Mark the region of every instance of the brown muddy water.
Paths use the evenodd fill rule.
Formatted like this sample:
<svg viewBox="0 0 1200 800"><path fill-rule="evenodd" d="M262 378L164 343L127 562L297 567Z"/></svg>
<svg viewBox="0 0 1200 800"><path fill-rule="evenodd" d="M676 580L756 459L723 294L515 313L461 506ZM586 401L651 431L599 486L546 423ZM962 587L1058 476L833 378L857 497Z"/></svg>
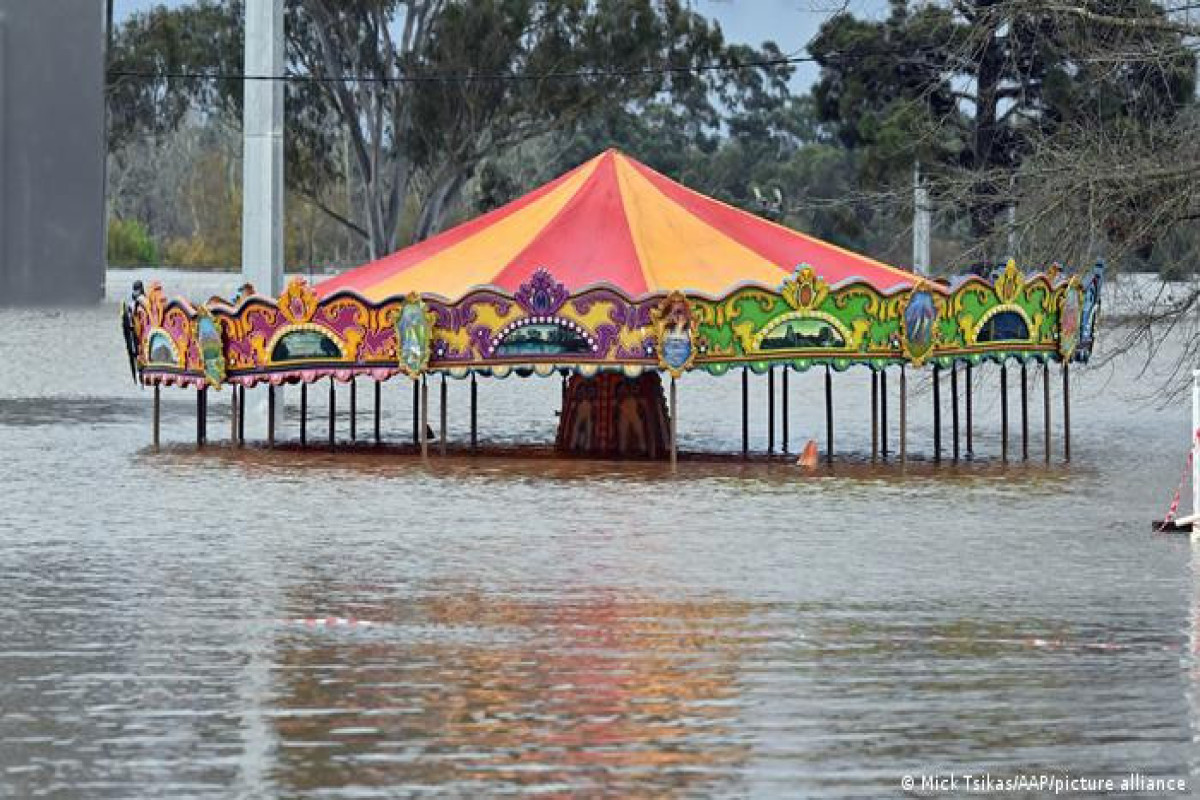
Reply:
<svg viewBox="0 0 1200 800"><path fill-rule="evenodd" d="M810 476L789 465L683 462L675 475L663 465L434 456L229 448L227 392L211 395L210 447L195 450L192 393L164 391L163 451L149 450L151 393L131 385L112 303L92 309L0 310L0 631L0 797L367 798L428 794L473 797L536 792L556 796L900 797L902 776L941 773L1143 775L1199 780L1200 672L1194 659L1200 565L1187 538L1150 535L1149 519L1162 514L1184 466L1189 423L1186 399L1161 411L1139 399L1150 388L1137 357L1073 373L1073 463L1061 463L1061 403L1054 379L1054 459L1043 464L1040 378L1031 381L1030 462L999 465L997 369L982 369L976 391L976 464L869 466L869 379L863 370L835 376L838 450L849 457ZM560 388L555 378L480 381L480 435L492 446L551 441ZM740 448L740 379L687 376L679 386L684 450ZM820 373L791 377L791 449L824 434ZM410 391L398 380L384 387L384 439L401 443L410 437ZM912 395L911 450L931 452L929 392ZM450 382L450 434L466 437L466 384ZM765 378L753 380L755 446L765 444ZM325 389L312 392L310 436L325 438ZM202 295L210 278L175 276L168 285ZM296 437L296 394L291 393L281 434ZM370 430L369 392L363 384L360 431ZM131 275L111 272L112 291L125 293ZM342 386L339 439L349 433ZM333 616L371 624L309 624ZM1016 388L1010 409L1019 432Z"/></svg>

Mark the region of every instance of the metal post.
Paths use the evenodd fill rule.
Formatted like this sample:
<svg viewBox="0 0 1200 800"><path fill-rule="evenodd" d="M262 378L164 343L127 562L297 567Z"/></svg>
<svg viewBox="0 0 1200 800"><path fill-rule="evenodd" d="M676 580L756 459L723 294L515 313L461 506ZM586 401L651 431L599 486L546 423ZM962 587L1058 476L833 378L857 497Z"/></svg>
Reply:
<svg viewBox="0 0 1200 800"><path fill-rule="evenodd" d="M237 436L237 424L238 408L236 387L231 387L231 405L230 428L230 436L231 442L236 442Z"/></svg>
<svg viewBox="0 0 1200 800"><path fill-rule="evenodd" d="M768 415L768 453L773 455L774 449L775 427L775 391L774 366L768 367L768 401L767 405Z"/></svg>
<svg viewBox="0 0 1200 800"><path fill-rule="evenodd" d="M935 364L932 369L933 391L932 395L933 401L934 450L934 462L940 462L942 446L941 437L940 380L940 366Z"/></svg>
<svg viewBox="0 0 1200 800"><path fill-rule="evenodd" d="M880 450L882 458L886 460L889 454L888 437L888 402L886 365L879 370L880 425Z"/></svg>
<svg viewBox="0 0 1200 800"><path fill-rule="evenodd" d="M1029 437L1028 412L1027 383L1027 370L1025 362L1022 361L1020 375L1020 385L1022 424L1022 460L1028 461L1028 441Z"/></svg>
<svg viewBox="0 0 1200 800"><path fill-rule="evenodd" d="M156 450L160 445L160 426L161 406L160 385L154 384L153 409L153 423L152 427L153 435L153 445Z"/></svg>
<svg viewBox="0 0 1200 800"><path fill-rule="evenodd" d="M1051 459L1052 448L1051 433L1051 406L1049 361L1043 362L1043 383L1044 439L1045 439L1044 448L1045 461L1049 463Z"/></svg>
<svg viewBox="0 0 1200 800"><path fill-rule="evenodd" d="M677 399L676 378L672 375L670 383L670 461L672 469L677 468Z"/></svg>
<svg viewBox="0 0 1200 800"><path fill-rule="evenodd" d="M790 367L785 365L781 370L782 380L782 453L789 453L789 377Z"/></svg>
<svg viewBox="0 0 1200 800"><path fill-rule="evenodd" d="M307 439L306 435L307 423L307 383L301 382L301 388L300 419L300 443L302 447L306 445Z"/></svg>
<svg viewBox="0 0 1200 800"><path fill-rule="evenodd" d="M238 387L239 399L239 410L238 439L239 445L244 445L246 440L245 428L247 412L246 385L241 385Z"/></svg>
<svg viewBox="0 0 1200 800"><path fill-rule="evenodd" d="M1008 406L1007 383L1007 367L1005 363L1001 365L1000 377L1002 445L1002 460L1007 461L1008 455Z"/></svg>
<svg viewBox="0 0 1200 800"><path fill-rule="evenodd" d="M826 418L827 440L827 449L826 458L827 462L832 462L833 456L834 438L832 394L832 374L830 366L826 365L825 370L825 402Z"/></svg>
<svg viewBox="0 0 1200 800"><path fill-rule="evenodd" d="M1070 449L1070 407L1069 396L1070 392L1069 375L1069 366L1065 361L1062 367L1063 407L1064 429L1064 460L1068 462L1071 460Z"/></svg>
<svg viewBox="0 0 1200 800"><path fill-rule="evenodd" d="M349 427L350 433L350 438L352 442L356 441L356 416L357 418L356 378L352 378L349 385L350 391L349 407L350 415Z"/></svg>
<svg viewBox="0 0 1200 800"><path fill-rule="evenodd" d="M960 458L959 435L959 396L957 363L952 361L951 366L952 421L952 429L953 445L952 450L953 456L953 460L957 462Z"/></svg>
<svg viewBox="0 0 1200 800"><path fill-rule="evenodd" d="M268 384L267 389L268 396L267 401L267 407L268 417L267 424L268 446L273 448L275 443L276 406L275 389L274 385Z"/></svg>
<svg viewBox="0 0 1200 800"><path fill-rule="evenodd" d="M422 439L420 420L421 394L420 386L423 379L419 380L413 380L412 385L412 439L414 445L419 445Z"/></svg>
<svg viewBox="0 0 1200 800"><path fill-rule="evenodd" d="M879 377L877 372L872 366L871 371L871 457L872 461L877 461L879 454L879 413L878 390Z"/></svg>
<svg viewBox="0 0 1200 800"><path fill-rule="evenodd" d="M428 419L428 390L426 377L422 375L419 382L420 402L419 438L421 454L423 458L428 458L428 437L427 433Z"/></svg>
<svg viewBox="0 0 1200 800"><path fill-rule="evenodd" d="M743 458L748 457L749 447L749 423L748 412L749 408L748 391L749 380L748 375L748 368L744 366L742 377L742 446Z"/></svg>
<svg viewBox="0 0 1200 800"><path fill-rule="evenodd" d="M440 394L440 413L439 448L441 456L445 456L447 451L447 384L445 372L441 374Z"/></svg>
<svg viewBox="0 0 1200 800"><path fill-rule="evenodd" d="M205 407L204 409L204 396L205 388L202 387L197 390L196 397L196 428L197 446L203 446L205 437L204 424Z"/></svg>
<svg viewBox="0 0 1200 800"><path fill-rule="evenodd" d="M899 413L900 417L899 421L900 427L900 446L899 451L901 463L905 463L907 458L907 432L906 428L907 418L907 388L906 367L902 364L900 368L900 406Z"/></svg>
<svg viewBox="0 0 1200 800"><path fill-rule="evenodd" d="M377 445L381 443L381 411L382 389L382 381L376 380L374 386L374 440Z"/></svg>
<svg viewBox="0 0 1200 800"><path fill-rule="evenodd" d="M473 371L471 375L470 396L470 438L471 450L476 451L478 442L477 431L477 385L476 376Z"/></svg>
<svg viewBox="0 0 1200 800"><path fill-rule="evenodd" d="M335 380L331 374L329 388L329 399L328 403L329 409L328 441L331 448L335 444L336 418L336 403Z"/></svg>
<svg viewBox="0 0 1200 800"><path fill-rule="evenodd" d="M965 401L966 423L966 453L969 458L973 456L973 384L972 365L968 363L965 369L965 384L966 392Z"/></svg>

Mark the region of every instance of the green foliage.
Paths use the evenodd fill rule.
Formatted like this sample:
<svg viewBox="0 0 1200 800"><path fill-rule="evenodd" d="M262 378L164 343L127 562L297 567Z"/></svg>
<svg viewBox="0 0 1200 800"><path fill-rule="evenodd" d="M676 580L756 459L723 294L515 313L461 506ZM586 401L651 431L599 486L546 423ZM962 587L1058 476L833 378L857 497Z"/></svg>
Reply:
<svg viewBox="0 0 1200 800"><path fill-rule="evenodd" d="M108 229L107 258L109 264L124 266L141 266L158 264L158 253L157 248L145 225L136 219L124 220L113 216L109 221Z"/></svg>

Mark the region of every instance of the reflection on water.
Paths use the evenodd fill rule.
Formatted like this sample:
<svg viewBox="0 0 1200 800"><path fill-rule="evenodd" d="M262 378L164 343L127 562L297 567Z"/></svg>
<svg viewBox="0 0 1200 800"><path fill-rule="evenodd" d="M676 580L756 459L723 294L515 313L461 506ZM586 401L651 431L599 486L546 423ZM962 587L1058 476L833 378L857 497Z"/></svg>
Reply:
<svg viewBox="0 0 1200 800"><path fill-rule="evenodd" d="M480 430L493 456L419 460L410 455L411 391L398 381L384 387L384 448L350 447L343 389L336 450L298 448L297 396L287 396L279 450L228 446L227 392L210 397L212 446L195 449L192 393L165 390L162 451L149 449L149 393L129 384L113 306L77 311L0 311L0 354L12 379L0 383L0 475L6 490L0 522L0 797L391 797L420 791L464 797L521 792L631 796L895 797L902 774L939 769L1197 775L1200 681L1194 654L1199 581L1189 541L1148 534L1148 519L1161 514L1186 455L1186 408L1152 413L1127 402L1139 364L1075 374L1073 465L1042 462L1040 401L1031 422L1031 463L1000 464L994 369L977 385L976 463L877 467L869 464L869 379L852 371L835 378L838 448L849 456L810 475L784 462L638 464L517 458L503 447L552 442L559 388L556 380L480 381ZM740 448L740 380L687 377L680 383L684 447ZM791 447L824 434L821 374L792 376ZM927 454L931 437L928 393L913 397L910 449ZM467 429L464 383L449 383L451 437L460 444ZM310 439L325 442L325 390L310 393ZM763 378L752 393L756 447L765 443ZM357 618L370 626L305 623L323 617ZM55 338L65 318L79 326L66 342Z"/></svg>

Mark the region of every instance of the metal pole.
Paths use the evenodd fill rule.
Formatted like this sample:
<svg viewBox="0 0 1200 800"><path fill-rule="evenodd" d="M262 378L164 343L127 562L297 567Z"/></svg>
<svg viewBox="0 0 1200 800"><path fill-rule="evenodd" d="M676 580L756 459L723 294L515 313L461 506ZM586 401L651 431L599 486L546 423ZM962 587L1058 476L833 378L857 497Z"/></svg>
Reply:
<svg viewBox="0 0 1200 800"><path fill-rule="evenodd" d="M352 378L349 385L350 391L350 421L349 425L350 431L350 438L352 442L356 441L356 419L357 415L356 378Z"/></svg>
<svg viewBox="0 0 1200 800"><path fill-rule="evenodd" d="M749 447L749 422L748 413L749 409L748 390L749 381L748 374L748 368L744 366L742 377L742 446L743 458L748 457Z"/></svg>
<svg viewBox="0 0 1200 800"><path fill-rule="evenodd" d="M236 443L237 439L238 400L236 386L231 388L231 406L230 429L230 435L231 441Z"/></svg>
<svg viewBox="0 0 1200 800"><path fill-rule="evenodd" d="M1008 406L1007 383L1007 367L1005 363L1001 365L1000 377L1002 444L1002 460L1007 461L1008 455Z"/></svg>
<svg viewBox="0 0 1200 800"><path fill-rule="evenodd" d="M934 461L940 463L942 446L941 437L940 380L940 366L935 364L932 369L933 391L932 395L933 401L934 449Z"/></svg>
<svg viewBox="0 0 1200 800"><path fill-rule="evenodd" d="M957 462L960 458L959 435L959 396L957 363L952 361L951 366L952 421L953 451L953 460Z"/></svg>
<svg viewBox="0 0 1200 800"><path fill-rule="evenodd" d="M476 450L478 441L477 434L477 385L476 376L473 371L471 375L470 396L470 440L472 452Z"/></svg>
<svg viewBox="0 0 1200 800"><path fill-rule="evenodd" d="M882 458L886 460L889 454L888 439L888 402L886 365L879 370L880 425L880 450Z"/></svg>
<svg viewBox="0 0 1200 800"><path fill-rule="evenodd" d="M1027 370L1025 362L1022 361L1021 366L1020 379L1021 401L1022 427L1022 460L1028 460L1028 441L1029 437L1028 412L1027 383Z"/></svg>
<svg viewBox="0 0 1200 800"><path fill-rule="evenodd" d="M1050 380L1049 361L1043 362L1043 389L1044 423L1044 434L1045 442L1044 446L1045 456L1045 460L1048 464L1051 459L1052 448L1051 433L1051 411Z"/></svg>
<svg viewBox="0 0 1200 800"><path fill-rule="evenodd" d="M965 370L965 383L966 393L965 400L966 422L966 453L968 457L973 457L973 386L972 365L968 363Z"/></svg>
<svg viewBox="0 0 1200 800"><path fill-rule="evenodd" d="M329 388L329 401L328 403L329 409L328 441L331 448L335 444L336 416L336 403L335 380L331 374Z"/></svg>
<svg viewBox="0 0 1200 800"><path fill-rule="evenodd" d="M906 463L907 455L907 388L906 367L902 364L900 368L900 408L899 412L900 416L900 459L902 463Z"/></svg>
<svg viewBox="0 0 1200 800"><path fill-rule="evenodd" d="M245 385L238 386L239 399L238 408L239 412L238 419L238 440L239 444L245 444L245 438L246 400L246 389Z"/></svg>
<svg viewBox="0 0 1200 800"><path fill-rule="evenodd" d="M789 453L789 377L790 367L784 366L781 371L782 379L782 453Z"/></svg>
<svg viewBox="0 0 1200 800"><path fill-rule="evenodd" d="M871 371L871 455L872 461L877 460L879 455L879 430L878 373L872 366Z"/></svg>
<svg viewBox="0 0 1200 800"><path fill-rule="evenodd" d="M441 374L440 394L440 429L439 433L440 441L439 447L441 456L445 456L447 451L447 384L445 372Z"/></svg>
<svg viewBox="0 0 1200 800"><path fill-rule="evenodd" d="M282 291L284 248L284 170L283 151L284 101L283 82L277 80L243 79L243 143L242 272L244 281L252 283L260 294L274 297ZM284 0L247 0L244 13L244 70L247 77L279 76L284 70Z"/></svg>
<svg viewBox="0 0 1200 800"><path fill-rule="evenodd" d="M672 375L670 385L670 461L672 469L677 468L677 399L676 378Z"/></svg>
<svg viewBox="0 0 1200 800"><path fill-rule="evenodd" d="M267 421L268 446L273 448L275 443L276 406L275 389L274 385L268 384L267 389L268 396L267 401L268 420Z"/></svg>
<svg viewBox="0 0 1200 800"><path fill-rule="evenodd" d="M1069 396L1070 392L1069 375L1069 365L1064 361L1062 368L1063 404L1064 432L1064 460L1068 462L1071 460L1070 449L1070 407Z"/></svg>
<svg viewBox="0 0 1200 800"><path fill-rule="evenodd" d="M196 429L197 447L202 446L204 442L204 388L198 388L196 395Z"/></svg>
<svg viewBox="0 0 1200 800"><path fill-rule="evenodd" d="M160 426L161 406L160 385L154 384L153 411L153 423L152 427L153 435L153 445L156 450L160 447Z"/></svg>
<svg viewBox="0 0 1200 800"><path fill-rule="evenodd" d="M423 379L419 380L413 380L412 385L413 392L412 403L412 437L414 445L418 445L422 441L420 422L421 392L420 386Z"/></svg>
<svg viewBox="0 0 1200 800"><path fill-rule="evenodd" d="M377 445L381 443L381 412L382 390L382 381L376 379L374 386L374 440Z"/></svg>
<svg viewBox="0 0 1200 800"><path fill-rule="evenodd" d="M768 367L768 401L767 405L768 415L768 453L772 454L774 450L775 426L775 391L774 366Z"/></svg>
<svg viewBox="0 0 1200 800"><path fill-rule="evenodd" d="M428 438L427 434L428 416L428 390L426 377L423 374L420 379L419 387L420 397L420 410L419 437L421 454L423 458L428 458Z"/></svg>
<svg viewBox="0 0 1200 800"><path fill-rule="evenodd" d="M301 389L300 420L300 442L302 447L306 445L307 411L307 383L301 382Z"/></svg>
<svg viewBox="0 0 1200 800"><path fill-rule="evenodd" d="M825 402L827 437L827 447L826 460L831 463L833 459L834 435L834 428L832 398L832 374L830 366L826 365L825 370Z"/></svg>

